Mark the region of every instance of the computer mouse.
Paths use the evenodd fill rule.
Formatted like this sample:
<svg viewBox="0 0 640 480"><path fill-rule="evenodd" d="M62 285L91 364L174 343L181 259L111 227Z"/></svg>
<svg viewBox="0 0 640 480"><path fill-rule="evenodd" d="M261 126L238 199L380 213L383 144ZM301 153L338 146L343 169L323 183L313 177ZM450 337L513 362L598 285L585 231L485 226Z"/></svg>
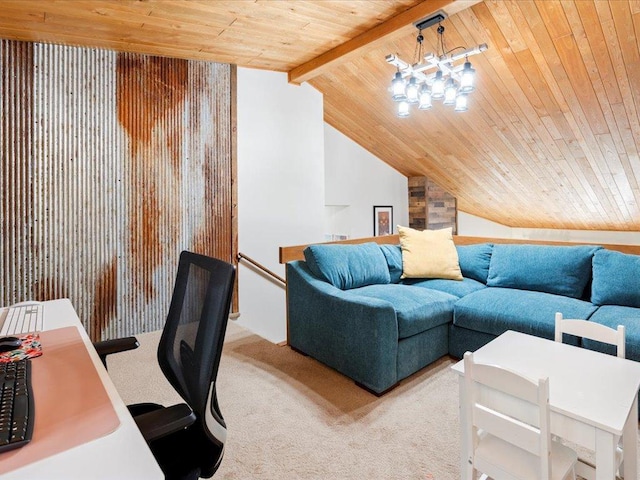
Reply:
<svg viewBox="0 0 640 480"><path fill-rule="evenodd" d="M22 340L17 337L10 336L6 337L0 337L0 353L12 350L19 348L22 344Z"/></svg>

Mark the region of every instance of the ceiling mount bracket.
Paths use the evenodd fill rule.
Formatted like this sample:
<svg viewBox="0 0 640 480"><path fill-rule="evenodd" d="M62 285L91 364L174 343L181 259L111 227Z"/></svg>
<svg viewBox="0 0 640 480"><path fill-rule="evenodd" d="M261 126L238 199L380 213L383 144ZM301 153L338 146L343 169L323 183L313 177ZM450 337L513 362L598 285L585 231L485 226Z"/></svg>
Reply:
<svg viewBox="0 0 640 480"><path fill-rule="evenodd" d="M419 30L426 29L437 23L439 23L448 17L444 11L440 11L434 15L424 19L418 21L413 25Z"/></svg>

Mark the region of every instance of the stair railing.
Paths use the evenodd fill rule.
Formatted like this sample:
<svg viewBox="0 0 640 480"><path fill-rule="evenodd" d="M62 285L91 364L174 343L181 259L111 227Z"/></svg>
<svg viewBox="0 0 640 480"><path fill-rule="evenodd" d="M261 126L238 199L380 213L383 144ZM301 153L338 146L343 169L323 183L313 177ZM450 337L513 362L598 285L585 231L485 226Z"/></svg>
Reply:
<svg viewBox="0 0 640 480"><path fill-rule="evenodd" d="M286 280L269 269L250 257L242 253L238 253L238 260L239 262L243 260L247 262L253 266L266 274L270 277L286 286Z"/></svg>

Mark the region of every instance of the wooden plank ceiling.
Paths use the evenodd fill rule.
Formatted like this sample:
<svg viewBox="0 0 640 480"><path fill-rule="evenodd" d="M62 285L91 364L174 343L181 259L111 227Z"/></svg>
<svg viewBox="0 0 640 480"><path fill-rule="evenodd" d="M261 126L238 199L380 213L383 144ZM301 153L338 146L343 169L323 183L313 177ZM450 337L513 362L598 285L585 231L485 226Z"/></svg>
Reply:
<svg viewBox="0 0 640 480"><path fill-rule="evenodd" d="M427 175L457 197L459 209L509 226L575 229L640 230L640 0L524 0L451 2L446 0L342 1L282 1L268 0L214 1L2 0L0 12L0 37L4 38L92 46L193 59L199 59L286 72L295 80L298 72L324 95L325 120L406 176ZM447 46L489 44L488 51L470 58L477 73L477 88L470 98L469 112L459 113L438 103L429 111L413 111L409 118L397 118L388 90L394 69L384 61L385 54L396 53L409 62L414 52L416 31L411 16L432 9L444 8L450 15L444 22ZM436 31L434 27L424 32L426 51L436 51Z"/></svg>

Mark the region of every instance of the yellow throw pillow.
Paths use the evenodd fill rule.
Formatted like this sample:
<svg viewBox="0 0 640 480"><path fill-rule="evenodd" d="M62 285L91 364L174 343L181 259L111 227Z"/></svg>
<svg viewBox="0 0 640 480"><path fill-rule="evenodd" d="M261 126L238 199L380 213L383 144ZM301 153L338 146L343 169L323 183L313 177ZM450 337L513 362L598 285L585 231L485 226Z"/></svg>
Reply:
<svg viewBox="0 0 640 480"><path fill-rule="evenodd" d="M406 227L398 226L402 253L403 273L401 278L437 278L459 280L463 279L460 268L457 251L452 239L452 227L440 230L427 230L421 231Z"/></svg>

